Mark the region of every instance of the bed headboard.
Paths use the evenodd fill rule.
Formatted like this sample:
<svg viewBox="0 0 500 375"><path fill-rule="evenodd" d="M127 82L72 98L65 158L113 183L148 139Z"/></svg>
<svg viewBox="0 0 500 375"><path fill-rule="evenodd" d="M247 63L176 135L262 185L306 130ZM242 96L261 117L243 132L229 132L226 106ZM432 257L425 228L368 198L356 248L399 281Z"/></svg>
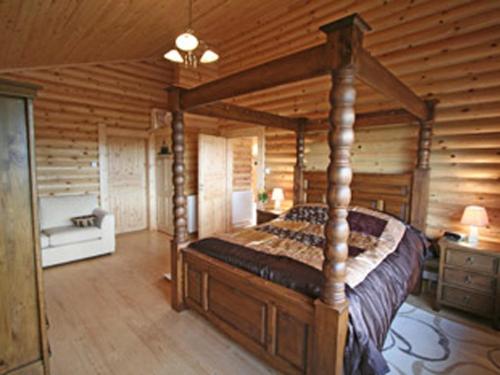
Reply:
<svg viewBox="0 0 500 375"><path fill-rule="evenodd" d="M412 185L413 173L391 174L354 173L351 185L352 193L351 204L371 208L379 209L392 214L400 218L406 222L410 222L411 214ZM304 171L304 182L305 202L310 203L326 203L326 172L320 171Z"/></svg>

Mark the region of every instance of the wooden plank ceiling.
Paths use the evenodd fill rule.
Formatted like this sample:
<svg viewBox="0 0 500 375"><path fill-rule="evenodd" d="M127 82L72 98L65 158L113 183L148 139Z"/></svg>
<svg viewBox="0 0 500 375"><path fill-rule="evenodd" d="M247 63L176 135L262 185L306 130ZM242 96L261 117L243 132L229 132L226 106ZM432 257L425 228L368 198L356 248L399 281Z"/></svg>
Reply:
<svg viewBox="0 0 500 375"><path fill-rule="evenodd" d="M118 61L160 57L173 45L174 38L187 27L188 17L188 0L66 0L62 1L14 0L0 1L0 70L91 62L101 62ZM193 27L197 35L217 48L224 38L229 39L238 35L240 31L239 27L259 18L279 3L284 4L288 1L274 1L264 2L241 0L193 0Z"/></svg>

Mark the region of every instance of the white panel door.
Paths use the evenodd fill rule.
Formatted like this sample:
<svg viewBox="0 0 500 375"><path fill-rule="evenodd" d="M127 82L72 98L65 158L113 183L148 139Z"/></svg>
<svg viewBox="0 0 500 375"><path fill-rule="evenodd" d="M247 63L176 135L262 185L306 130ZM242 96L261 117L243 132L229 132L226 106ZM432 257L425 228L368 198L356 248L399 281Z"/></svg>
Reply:
<svg viewBox="0 0 500 375"><path fill-rule="evenodd" d="M109 202L110 211L115 215L116 227L116 233L122 233L147 229L147 205L146 158L146 144L144 139L140 139L115 136L107 136L108 156L108 170Z"/></svg>
<svg viewBox="0 0 500 375"><path fill-rule="evenodd" d="M200 239L216 233L225 232L227 229L227 209L228 205L227 196L227 138L199 134L198 172L198 232Z"/></svg>

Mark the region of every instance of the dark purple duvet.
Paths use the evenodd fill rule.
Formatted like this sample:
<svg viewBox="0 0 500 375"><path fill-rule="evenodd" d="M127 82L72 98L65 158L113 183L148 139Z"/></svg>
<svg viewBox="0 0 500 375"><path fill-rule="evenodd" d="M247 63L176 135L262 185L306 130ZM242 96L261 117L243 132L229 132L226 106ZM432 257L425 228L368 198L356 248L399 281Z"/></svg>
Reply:
<svg viewBox="0 0 500 375"><path fill-rule="evenodd" d="M418 283L426 247L426 239L417 231L408 226L406 231L396 250L391 254L359 284L353 290L346 285L346 291L349 302L349 326L344 361L344 374L385 374L390 370L381 353L381 349L392 321L400 306ZM276 256L260 252L216 238L207 238L190 244L190 247L214 258L314 298L319 297L322 273L316 269L305 264L283 256Z"/></svg>

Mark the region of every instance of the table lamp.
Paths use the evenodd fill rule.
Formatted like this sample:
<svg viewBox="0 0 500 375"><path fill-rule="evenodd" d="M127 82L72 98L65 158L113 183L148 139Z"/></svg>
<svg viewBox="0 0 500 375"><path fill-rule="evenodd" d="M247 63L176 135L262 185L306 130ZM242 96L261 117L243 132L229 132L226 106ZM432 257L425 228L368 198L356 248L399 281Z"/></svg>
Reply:
<svg viewBox="0 0 500 375"><path fill-rule="evenodd" d="M284 192L282 188L274 188L272 192L272 196L271 199L275 202L274 207L275 210L280 210L281 208L281 201L285 200L284 199Z"/></svg>
<svg viewBox="0 0 500 375"><path fill-rule="evenodd" d="M474 245L478 244L478 228L487 226L489 224L488 217L485 207L471 205L466 207L462 215L461 224L468 225L470 226L470 229L468 239L469 244Z"/></svg>

